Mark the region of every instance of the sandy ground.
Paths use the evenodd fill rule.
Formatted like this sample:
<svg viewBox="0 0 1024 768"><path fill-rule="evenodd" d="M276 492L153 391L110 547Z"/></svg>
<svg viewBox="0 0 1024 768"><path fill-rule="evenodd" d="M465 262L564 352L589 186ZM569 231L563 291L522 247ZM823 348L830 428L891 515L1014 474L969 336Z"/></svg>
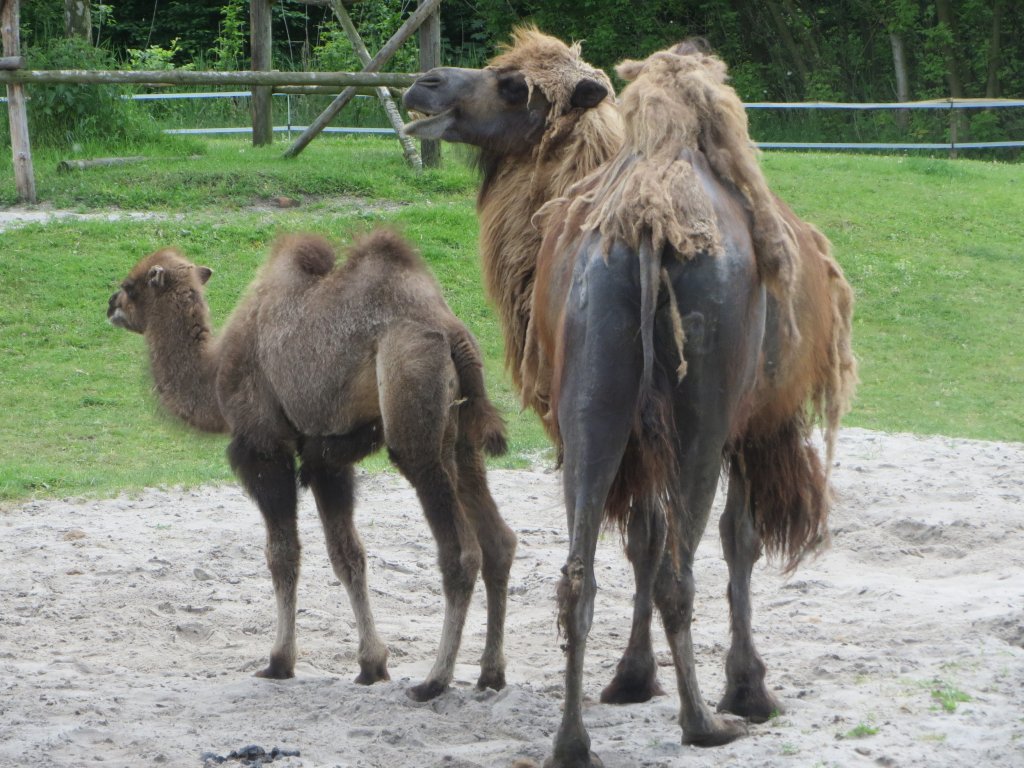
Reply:
<svg viewBox="0 0 1024 768"><path fill-rule="evenodd" d="M356 639L347 597L330 570L312 501L304 496L300 522L305 547L298 626L301 655L296 679L270 682L251 675L266 662L275 615L259 514L234 486L187 491L157 489L109 500L29 502L0 512L0 766L204 766L203 753L223 756L251 744L299 751L270 763L274 768L378 766L382 768L508 766L518 758L544 759L559 719L563 661L556 634L554 591L567 546L557 473L542 470L491 472L492 490L520 541L512 579L507 642L509 686L501 692L473 690L484 627L482 588L478 587L452 689L428 704L415 704L403 692L427 672L436 649L442 610L434 547L413 495L400 477L362 476L357 519L370 557L372 598L379 629L391 648L391 682L365 687L354 685ZM770 565L755 569L755 632L772 684L788 711L731 745L706 751L680 745L674 678L664 640L658 632L661 682L670 693L646 704L618 707L596 703L627 639L632 578L615 533L604 535L597 558L600 590L588 654L586 723L607 768L650 766L1024 766L1024 446L845 430L838 450L833 548L786 580ZM713 522L698 554L695 642L703 693L712 702L721 694L727 633L726 572Z"/></svg>

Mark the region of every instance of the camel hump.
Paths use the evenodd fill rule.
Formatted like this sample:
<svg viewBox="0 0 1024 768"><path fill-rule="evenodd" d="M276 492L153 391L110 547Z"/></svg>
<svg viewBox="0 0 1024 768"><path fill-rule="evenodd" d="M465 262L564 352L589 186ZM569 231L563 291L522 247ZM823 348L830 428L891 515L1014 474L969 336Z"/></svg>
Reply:
<svg viewBox="0 0 1024 768"><path fill-rule="evenodd" d="M334 249L326 239L318 235L307 233L285 235L277 239L273 247L271 255L271 261L285 259L304 273L316 277L322 277L328 274L334 268L336 257Z"/></svg>
<svg viewBox="0 0 1024 768"><path fill-rule="evenodd" d="M395 231L384 228L378 228L355 240L349 251L349 262L354 264L363 259L371 258L381 260L403 266L420 268L423 263L419 255L407 241Z"/></svg>

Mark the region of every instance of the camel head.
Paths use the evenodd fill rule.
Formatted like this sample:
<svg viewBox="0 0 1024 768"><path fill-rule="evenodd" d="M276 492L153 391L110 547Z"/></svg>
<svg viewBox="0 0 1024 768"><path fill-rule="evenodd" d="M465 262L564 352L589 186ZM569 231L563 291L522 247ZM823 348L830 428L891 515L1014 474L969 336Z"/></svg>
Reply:
<svg viewBox="0 0 1024 768"><path fill-rule="evenodd" d="M441 139L480 147L485 153L504 156L530 153L561 118L594 108L613 92L610 80L603 72L585 63L581 58L578 44L570 46L533 28L520 28L513 33L513 42L484 69L442 67L433 69L421 76L405 93L402 103L411 113L423 116L406 125L405 134L422 139Z"/></svg>
<svg viewBox="0 0 1024 768"><path fill-rule="evenodd" d="M139 334L144 334L154 313L162 306L186 304L193 304L202 297L202 287L212 275L212 270L192 264L173 248L166 248L155 252L139 262L122 282L118 290L111 296L108 304L107 317L111 324Z"/></svg>

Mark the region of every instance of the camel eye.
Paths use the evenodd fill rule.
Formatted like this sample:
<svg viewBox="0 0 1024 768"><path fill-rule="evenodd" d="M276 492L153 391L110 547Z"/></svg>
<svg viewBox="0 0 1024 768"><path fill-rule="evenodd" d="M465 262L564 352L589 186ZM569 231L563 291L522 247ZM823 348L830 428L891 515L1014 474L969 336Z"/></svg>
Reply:
<svg viewBox="0 0 1024 768"><path fill-rule="evenodd" d="M127 283L123 283L121 287L124 292L128 298L134 300L137 296L137 290L135 284L130 282L125 282Z"/></svg>
<svg viewBox="0 0 1024 768"><path fill-rule="evenodd" d="M522 76L518 75L512 75L499 78L498 87L499 95L507 102L516 104L525 102L528 96L529 90L525 80Z"/></svg>

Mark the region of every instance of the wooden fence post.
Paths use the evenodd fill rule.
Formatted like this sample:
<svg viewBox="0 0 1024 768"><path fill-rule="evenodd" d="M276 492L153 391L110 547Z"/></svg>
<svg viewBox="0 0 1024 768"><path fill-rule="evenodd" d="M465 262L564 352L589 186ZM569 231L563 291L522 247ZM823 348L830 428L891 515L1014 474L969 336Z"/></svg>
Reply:
<svg viewBox="0 0 1024 768"><path fill-rule="evenodd" d="M24 89L20 83L8 83L7 89L12 155L17 197L23 202L34 204L37 200L33 168ZM20 13L19 0L0 0L0 29L2 33L3 55L13 63L20 54L20 40L19 27Z"/></svg>
<svg viewBox="0 0 1024 768"><path fill-rule="evenodd" d="M421 73L441 65L441 36L440 11L439 6L421 25L419 35L419 64ZM422 140L421 145L421 156L424 167L439 167L441 160L441 143L437 140ZM420 5L425 4L420 0Z"/></svg>
<svg viewBox="0 0 1024 768"><path fill-rule="evenodd" d="M417 170L422 170L422 161L415 147L414 141L402 133L404 125L401 115L389 89L383 86L375 90L378 98L401 143L406 161ZM341 0L331 0L331 6L363 66L369 66L372 58Z"/></svg>
<svg viewBox="0 0 1024 768"><path fill-rule="evenodd" d="M425 19L434 14L441 0L420 0L420 4L416 11L412 13L365 67L362 71L364 75L378 72L380 68L386 64L402 44L423 24ZM315 138L338 112L356 95L356 89L349 87L342 91L293 143L284 153L285 158L295 157Z"/></svg>
<svg viewBox="0 0 1024 768"><path fill-rule="evenodd" d="M250 18L251 70L270 70L272 66L272 0L250 0ZM256 86L251 91L252 129L252 142L255 147L273 144L272 87Z"/></svg>

